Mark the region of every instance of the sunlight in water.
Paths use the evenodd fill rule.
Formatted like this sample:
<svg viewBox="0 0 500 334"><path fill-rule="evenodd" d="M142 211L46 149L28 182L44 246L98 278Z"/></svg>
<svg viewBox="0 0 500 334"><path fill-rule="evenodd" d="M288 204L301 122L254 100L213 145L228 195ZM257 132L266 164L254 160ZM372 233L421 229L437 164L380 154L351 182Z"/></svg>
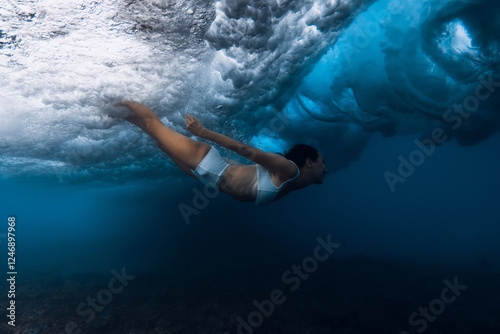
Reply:
<svg viewBox="0 0 500 334"><path fill-rule="evenodd" d="M469 35L469 33L461 20L456 20L448 24L447 29L452 34L451 39L451 47L455 50L462 53L467 53L465 52L472 53L472 40Z"/></svg>

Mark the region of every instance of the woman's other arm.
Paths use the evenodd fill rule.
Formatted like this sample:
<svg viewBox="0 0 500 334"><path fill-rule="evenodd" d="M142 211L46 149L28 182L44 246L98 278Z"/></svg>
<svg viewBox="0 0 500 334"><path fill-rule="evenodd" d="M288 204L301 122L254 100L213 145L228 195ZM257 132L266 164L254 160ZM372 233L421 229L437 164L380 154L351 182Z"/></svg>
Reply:
<svg viewBox="0 0 500 334"><path fill-rule="evenodd" d="M224 147L233 151L247 159L256 163L270 170L278 173L278 172L286 177L292 177L297 174L297 170L296 166L281 155L263 151L257 148L240 142L229 137L204 128L196 118L190 115L186 115L186 123L188 130L197 136L214 142Z"/></svg>

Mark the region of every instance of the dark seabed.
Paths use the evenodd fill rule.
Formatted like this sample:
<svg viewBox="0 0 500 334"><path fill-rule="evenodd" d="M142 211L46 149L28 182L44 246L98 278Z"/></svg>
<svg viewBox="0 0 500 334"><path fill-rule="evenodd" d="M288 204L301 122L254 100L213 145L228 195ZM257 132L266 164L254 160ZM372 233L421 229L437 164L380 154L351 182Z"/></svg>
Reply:
<svg viewBox="0 0 500 334"><path fill-rule="evenodd" d="M18 319L22 324L20 333L64 333L65 326L74 326L74 332L91 333L399 333L403 330L413 333L425 332L430 333L498 333L498 274L487 274L464 270L446 270L442 268L413 266L380 262L364 256L354 256L346 259L332 259L304 281L297 290L292 291L280 281L281 273L275 267L261 267L251 271L230 271L223 273L201 274L176 280L164 275L137 275L121 293L113 296L103 309L98 301L94 317L86 298L99 296L107 302L104 292L99 294L113 275L74 274L63 278L49 274L32 276L20 280ZM445 294L446 298L457 300L449 303L439 303L447 279L452 287L458 277L458 296L451 292ZM281 304L269 306L270 292L282 288ZM419 312L421 307L429 310L414 317L415 326L408 324L409 315ZM76 311L80 303L85 303L81 316ZM259 316L254 301L262 307ZM2 323L2 330L9 329Z"/></svg>

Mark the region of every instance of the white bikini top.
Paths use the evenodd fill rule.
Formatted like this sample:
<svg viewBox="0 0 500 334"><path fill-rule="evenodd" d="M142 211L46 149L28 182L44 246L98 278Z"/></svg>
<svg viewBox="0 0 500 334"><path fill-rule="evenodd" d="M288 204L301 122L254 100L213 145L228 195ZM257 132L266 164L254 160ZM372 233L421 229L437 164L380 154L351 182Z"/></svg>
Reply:
<svg viewBox="0 0 500 334"><path fill-rule="evenodd" d="M273 202L279 192L285 184L298 178L300 174L300 170L296 164L290 160L297 168L298 172L296 176L282 183L280 187L276 187L272 182L269 170L258 164L256 165L258 180L257 197L255 203L258 205L267 205Z"/></svg>

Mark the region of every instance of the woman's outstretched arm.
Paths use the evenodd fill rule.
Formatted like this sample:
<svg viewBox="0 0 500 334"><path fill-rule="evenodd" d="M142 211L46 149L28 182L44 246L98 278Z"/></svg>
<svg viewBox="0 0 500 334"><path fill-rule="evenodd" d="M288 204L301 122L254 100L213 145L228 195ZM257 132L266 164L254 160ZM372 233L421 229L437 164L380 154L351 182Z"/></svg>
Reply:
<svg viewBox="0 0 500 334"><path fill-rule="evenodd" d="M209 140L235 152L240 155L252 161L255 156L256 156L257 152L256 153L257 148L247 145L227 136L209 130L203 127L199 121L194 117L190 115L186 115L186 123L187 129L191 132L196 136Z"/></svg>
<svg viewBox="0 0 500 334"><path fill-rule="evenodd" d="M190 115L186 115L186 125L189 131L193 133L194 135L214 142L233 151L247 159L256 163L272 171L278 172L287 178L295 176L297 173L297 169L295 165L291 163L284 157L280 155L263 151L255 147L240 142L234 139L229 137L204 128L196 118Z"/></svg>

